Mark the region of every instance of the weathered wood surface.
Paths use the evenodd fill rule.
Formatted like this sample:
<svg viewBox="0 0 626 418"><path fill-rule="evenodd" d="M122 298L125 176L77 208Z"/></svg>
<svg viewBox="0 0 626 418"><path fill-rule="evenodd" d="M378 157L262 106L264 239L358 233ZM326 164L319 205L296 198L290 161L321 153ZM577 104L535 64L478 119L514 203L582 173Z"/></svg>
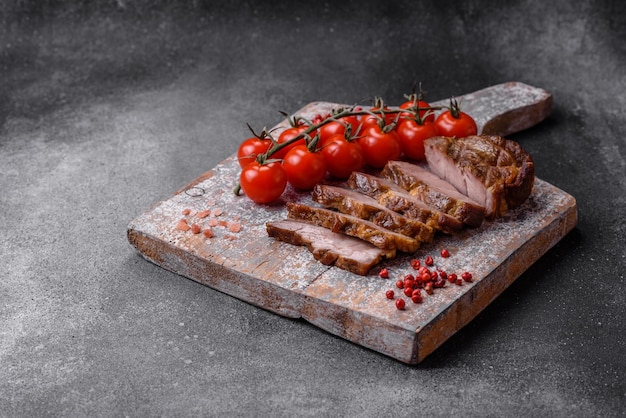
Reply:
<svg viewBox="0 0 626 418"><path fill-rule="evenodd" d="M417 364L471 320L528 268L577 224L577 211L575 198L539 178L527 203L502 218L454 236L438 235L434 241L410 255L402 255L380 266L389 269L391 280L380 279L376 268L367 276L360 276L317 262L306 248L279 242L267 236L265 222L286 218L285 201L311 202L309 194L296 192L288 188L281 200L272 205L259 206L243 196L235 196L232 192L240 171L237 161L231 156L164 201L158 203L132 221L127 230L129 242L147 259L164 268L250 303L284 316L303 319L331 333L409 364ZM480 129L494 133L511 133L538 123L548 115L552 97L546 91L518 83L507 83L459 97L465 109L476 118ZM424 259L428 254L433 256L438 267L450 272L472 271L475 281L458 286L449 284L432 295L425 295L423 304L408 303L404 311L397 310L393 302L385 298L385 291L394 287L395 279L413 271L409 264L412 258ZM213 238L176 229L181 218L206 226L211 218L226 221L238 220L242 232L231 232L225 227L215 226ZM297 112L307 117L326 112L337 104L316 101ZM222 211L218 216L197 217L202 210ZM446 247L452 255L445 259L438 256L440 249ZM191 215L182 215L183 209L191 209ZM286 127L283 121L277 128Z"/></svg>

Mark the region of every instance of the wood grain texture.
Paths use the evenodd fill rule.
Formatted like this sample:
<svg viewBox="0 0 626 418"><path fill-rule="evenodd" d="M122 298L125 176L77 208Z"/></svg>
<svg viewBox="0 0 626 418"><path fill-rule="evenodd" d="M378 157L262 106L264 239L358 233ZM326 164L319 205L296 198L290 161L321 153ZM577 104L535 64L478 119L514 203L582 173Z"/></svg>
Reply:
<svg viewBox="0 0 626 418"><path fill-rule="evenodd" d="M474 281L458 286L449 284L432 295L426 295L422 304L409 303L404 311L397 310L393 302L385 298L385 291L393 287L394 280L380 279L375 268L368 276L359 276L337 268L322 265L304 248L277 241L267 236L265 222L286 218L286 201L311 203L311 196L288 188L279 201L271 205L256 205L244 196L235 196L232 192L240 171L235 156L231 156L166 200L160 202L130 222L127 231L128 240L146 259L166 269L283 316L303 319L331 333L409 364L419 363L487 306L517 278L577 224L576 202L573 197L539 178L528 201L504 217L453 236L437 235L432 243L424 244L416 253L402 255L380 264L389 270L392 279L414 271L409 264L412 258L424 259L430 253L441 269L452 272L472 271ZM545 118L551 105L551 95L543 90L518 83L506 83L458 98L468 110L472 109L481 129L498 129L507 134L532 126ZM210 222L223 222L212 228L214 236L209 238L176 228L182 218L206 228ZM314 102L296 112L307 117L326 112L339 105L325 102ZM231 232L226 225L230 220L241 224L241 232ZM451 251L449 259L438 257L440 249L445 247ZM204 210L214 211L203 219L197 215ZM276 130L285 129L285 121ZM184 208L192 212L183 216Z"/></svg>

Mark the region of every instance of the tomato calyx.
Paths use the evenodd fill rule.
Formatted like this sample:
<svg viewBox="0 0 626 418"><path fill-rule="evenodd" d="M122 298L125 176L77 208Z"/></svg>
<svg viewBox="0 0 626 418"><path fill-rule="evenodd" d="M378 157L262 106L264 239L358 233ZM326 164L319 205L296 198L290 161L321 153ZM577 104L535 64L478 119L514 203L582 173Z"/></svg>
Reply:
<svg viewBox="0 0 626 418"><path fill-rule="evenodd" d="M460 105L459 105L457 100L452 97L451 99L450 97L450 104L447 108L450 112L450 113L455 119L459 119L461 115L461 110Z"/></svg>
<svg viewBox="0 0 626 418"><path fill-rule="evenodd" d="M442 109L444 107L438 106L433 106L425 100L425 92L423 91L420 82L419 89L416 93L416 86L414 83L410 95L404 95L406 101L398 106L404 110L400 115L400 119L399 123L401 123L408 119L415 120L420 126L426 121L435 122L435 111Z"/></svg>
<svg viewBox="0 0 626 418"><path fill-rule="evenodd" d="M297 128L301 127L304 125L310 125L312 124L303 117L299 115L291 115L286 112L282 111L279 110L279 112L288 122L290 127Z"/></svg>
<svg viewBox="0 0 626 418"><path fill-rule="evenodd" d="M415 103L420 101L424 101L425 99L426 92L422 89L422 85L421 82L415 82L412 87L411 89L411 93L408 95L404 95L405 98L409 101L411 101ZM417 93L416 90L416 86L417 88Z"/></svg>
<svg viewBox="0 0 626 418"><path fill-rule="evenodd" d="M318 131L313 137L307 134L304 135L306 146L309 152L318 152L319 150L318 145L320 142L321 137Z"/></svg>
<svg viewBox="0 0 626 418"><path fill-rule="evenodd" d="M258 133L253 129L249 123L246 123L246 125L254 137L255 137L262 140L265 139L271 139L271 137L268 132L266 127L264 127L260 133Z"/></svg>
<svg viewBox="0 0 626 418"><path fill-rule="evenodd" d="M402 123L405 121L414 121L419 125L423 125L426 123L433 123L435 120L435 114L434 110L438 110L442 107L431 107L433 106L426 107L422 107L417 106L413 107L405 108L411 113L411 117L404 116L400 123Z"/></svg>
<svg viewBox="0 0 626 418"><path fill-rule="evenodd" d="M398 123L399 118L401 114L400 110L391 108L384 103L383 99L375 96L372 108L368 111L365 111L364 123L367 125L378 125L382 132L387 133L395 129Z"/></svg>

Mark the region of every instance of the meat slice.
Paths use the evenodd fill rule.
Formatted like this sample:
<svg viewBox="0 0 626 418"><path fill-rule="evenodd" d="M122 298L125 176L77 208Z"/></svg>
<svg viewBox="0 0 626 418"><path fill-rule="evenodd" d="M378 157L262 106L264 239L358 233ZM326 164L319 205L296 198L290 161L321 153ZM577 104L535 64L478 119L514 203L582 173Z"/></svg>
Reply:
<svg viewBox="0 0 626 418"><path fill-rule="evenodd" d="M450 183L424 168L412 163L401 161L389 161L384 168L381 175L393 181L408 191L412 195L418 198L428 205L457 218L469 227L477 227L481 225L485 217L485 208L467 196L461 193Z"/></svg>
<svg viewBox="0 0 626 418"><path fill-rule="evenodd" d="M327 207L336 209L340 212L373 222L377 225L398 233L412 237L423 242L428 242L432 241L435 229L416 219L408 218L378 203L375 199L350 189L324 184L319 184L313 189L312 196L313 200Z"/></svg>
<svg viewBox="0 0 626 418"><path fill-rule="evenodd" d="M340 232L350 236L356 237L364 240L379 248L387 250L397 250L409 253L416 251L420 245L420 241L416 239L388 230L373 223L353 216L344 214L321 207L315 207L293 202L287 202L288 218L306 221L321 226L328 228L334 232Z"/></svg>
<svg viewBox="0 0 626 418"><path fill-rule="evenodd" d="M533 159L517 142L493 135L477 135L463 138L443 137L434 137L425 141L425 154L430 170L453 185L460 191L481 204L486 208L486 217L490 219L503 215L508 210L519 206L530 196L534 183L535 172Z"/></svg>
<svg viewBox="0 0 626 418"><path fill-rule="evenodd" d="M360 172L353 172L348 181L349 187L376 200L382 205L393 211L397 212L408 218L418 220L434 229L450 234L458 232L463 228L463 223L459 220L447 214L433 208L429 207L423 202L411 195L406 190L389 180L369 174Z"/></svg>
<svg viewBox="0 0 626 418"><path fill-rule="evenodd" d="M306 246L315 259L326 265L332 265L359 275L367 275L371 268L383 260L395 257L395 250L384 250L376 247L360 239L333 232L329 229L302 221L285 219L267 223L266 228L269 236L293 245Z"/></svg>

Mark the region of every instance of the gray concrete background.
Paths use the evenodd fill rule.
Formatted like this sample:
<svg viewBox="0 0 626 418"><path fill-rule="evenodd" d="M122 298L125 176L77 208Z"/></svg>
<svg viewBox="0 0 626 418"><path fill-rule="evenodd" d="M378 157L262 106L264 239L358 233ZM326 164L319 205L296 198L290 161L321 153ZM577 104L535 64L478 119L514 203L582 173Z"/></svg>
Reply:
<svg viewBox="0 0 626 418"><path fill-rule="evenodd" d="M230 7L199 1L176 5L158 1L60 2L4 2L0 14L0 416L487 416L624 416L626 409L625 279L626 133L626 9L622 1L577 1L360 2L320 3L298 6L291 2L230 2ZM541 125L513 136L534 156L538 176L575 196L579 206L579 226L524 274L488 308L419 366L411 367L338 338L301 321L285 319L158 268L141 258L126 241L125 227L135 216L232 154L248 132L246 126L272 126L280 120L279 110L291 112L316 99L354 104L377 95L397 104L415 81L421 81L431 101L511 80L519 80L554 92L553 115Z"/></svg>

